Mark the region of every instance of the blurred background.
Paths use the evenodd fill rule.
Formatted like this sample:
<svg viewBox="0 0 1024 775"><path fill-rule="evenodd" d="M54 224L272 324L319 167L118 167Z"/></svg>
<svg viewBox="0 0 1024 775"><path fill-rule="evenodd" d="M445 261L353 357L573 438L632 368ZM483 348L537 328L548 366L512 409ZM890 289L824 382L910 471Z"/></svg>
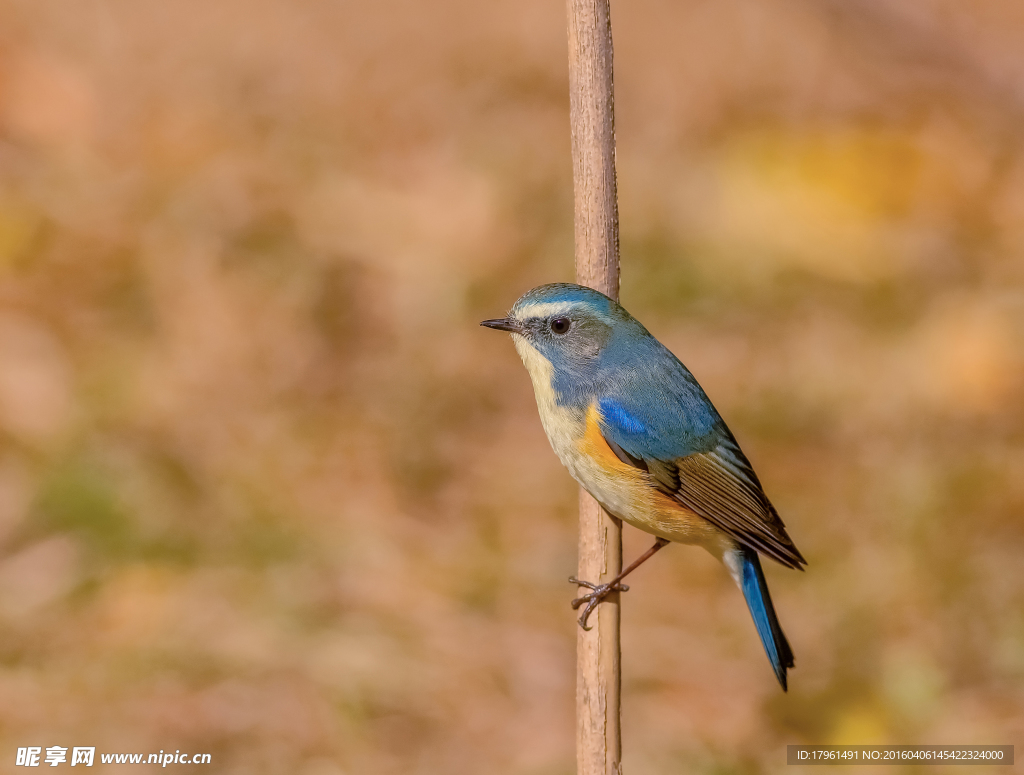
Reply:
<svg viewBox="0 0 1024 775"><path fill-rule="evenodd" d="M572 280L572 203L564 4L550 0L286 1L2 0L0 14L0 752L5 772L20 745L96 746L100 752L210 751L217 773L567 775L574 772L574 656L575 486L547 447L527 377L508 339L478 327L536 284ZM693 370L735 432L810 565L805 574L765 566L797 662L788 696L780 693L739 594L723 569L698 549L672 547L641 570L623 604L625 772L782 773L789 743L1024 743L1024 53L1024 10L1017 0L635 0L613 6L624 304ZM647 548L649 537L626 527L626 558Z"/></svg>

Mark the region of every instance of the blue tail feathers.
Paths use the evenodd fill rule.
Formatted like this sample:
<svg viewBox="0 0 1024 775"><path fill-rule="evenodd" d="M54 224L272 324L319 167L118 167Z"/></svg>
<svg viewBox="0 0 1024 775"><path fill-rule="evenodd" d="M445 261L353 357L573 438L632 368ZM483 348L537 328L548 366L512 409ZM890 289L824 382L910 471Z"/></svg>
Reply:
<svg viewBox="0 0 1024 775"><path fill-rule="evenodd" d="M794 666L793 653L778 621L757 553L748 547L743 547L739 550L741 557L742 576L741 588L762 643L775 672L776 676L784 691L787 690L787 669Z"/></svg>

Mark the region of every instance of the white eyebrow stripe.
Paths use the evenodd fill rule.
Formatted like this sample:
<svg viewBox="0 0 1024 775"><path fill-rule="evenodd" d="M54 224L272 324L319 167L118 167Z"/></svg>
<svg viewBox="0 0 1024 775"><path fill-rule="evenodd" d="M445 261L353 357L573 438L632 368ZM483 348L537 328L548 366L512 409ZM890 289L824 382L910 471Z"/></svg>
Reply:
<svg viewBox="0 0 1024 775"><path fill-rule="evenodd" d="M567 314L576 306L576 302L570 302L565 301L561 302L532 303L524 306L518 310L516 317L520 320L524 320L532 318L545 318L559 314Z"/></svg>

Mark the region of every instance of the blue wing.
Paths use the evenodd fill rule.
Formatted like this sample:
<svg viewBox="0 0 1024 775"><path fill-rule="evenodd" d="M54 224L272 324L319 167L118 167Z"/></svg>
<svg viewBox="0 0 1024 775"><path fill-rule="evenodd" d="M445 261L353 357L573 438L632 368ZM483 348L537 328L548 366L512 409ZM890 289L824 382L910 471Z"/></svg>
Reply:
<svg viewBox="0 0 1024 775"><path fill-rule="evenodd" d="M675 367L663 367L661 373L631 374L615 383L597 402L604 439L620 459L648 473L652 485L721 529L743 545L763 553L788 567L799 568L806 563L785 531L784 524L765 494L753 469L720 416L690 373L673 357Z"/></svg>
<svg viewBox="0 0 1024 775"><path fill-rule="evenodd" d="M600 414L620 445L637 455L668 460L712 449L724 423L700 386L680 362L668 353L670 359L649 359L660 364L646 371L615 369L614 378L606 381L598 402Z"/></svg>

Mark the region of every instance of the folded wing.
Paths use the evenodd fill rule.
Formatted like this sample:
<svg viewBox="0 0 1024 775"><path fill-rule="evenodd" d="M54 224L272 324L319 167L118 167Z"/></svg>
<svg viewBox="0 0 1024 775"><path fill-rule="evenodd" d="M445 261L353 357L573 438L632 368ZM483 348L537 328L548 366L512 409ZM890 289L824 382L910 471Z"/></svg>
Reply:
<svg viewBox="0 0 1024 775"><path fill-rule="evenodd" d="M787 534L783 522L765 494L756 474L724 423L716 415L714 427L705 431L699 444L694 444L694 433L676 413L660 417L644 416L627 402L602 399L600 409L602 434L610 447L622 461L647 472L651 485L724 531L740 543L792 568L801 569L806 562ZM679 455L673 454L669 438L673 435L680 440ZM672 424L683 424L677 431Z"/></svg>

